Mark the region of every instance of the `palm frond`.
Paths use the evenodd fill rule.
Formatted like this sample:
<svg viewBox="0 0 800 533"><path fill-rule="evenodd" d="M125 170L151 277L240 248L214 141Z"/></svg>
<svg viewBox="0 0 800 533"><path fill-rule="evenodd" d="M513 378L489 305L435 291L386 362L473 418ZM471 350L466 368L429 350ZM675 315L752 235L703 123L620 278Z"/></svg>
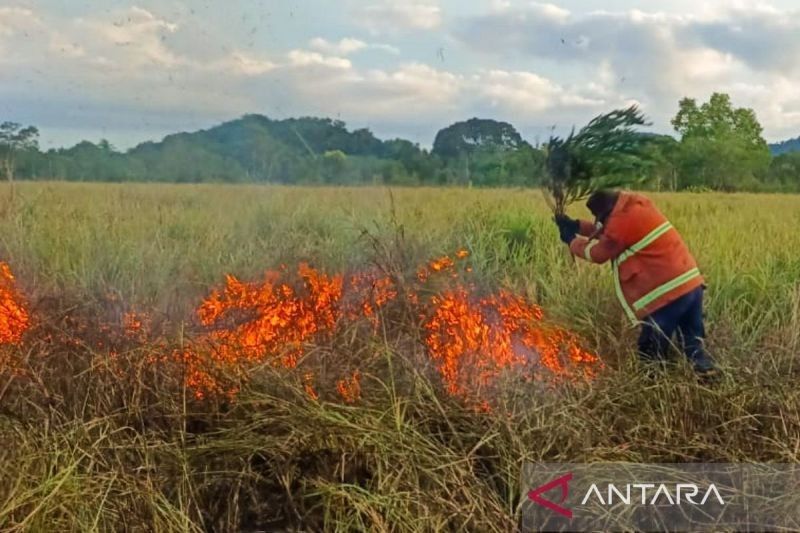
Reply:
<svg viewBox="0 0 800 533"><path fill-rule="evenodd" d="M640 181L647 162L642 149L650 140L633 128L650 125L636 105L627 108L613 111L595 118L578 132L572 131L567 138L551 137L546 147L547 190L552 197L553 211L563 215L567 205L585 198L593 192L602 188L619 187L633 184Z"/></svg>

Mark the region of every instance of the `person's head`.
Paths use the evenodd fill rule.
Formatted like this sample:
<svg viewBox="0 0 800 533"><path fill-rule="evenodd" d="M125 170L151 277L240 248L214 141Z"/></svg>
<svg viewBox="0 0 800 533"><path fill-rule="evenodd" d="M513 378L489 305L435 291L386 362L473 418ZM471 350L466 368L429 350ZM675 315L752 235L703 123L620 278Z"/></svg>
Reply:
<svg viewBox="0 0 800 533"><path fill-rule="evenodd" d="M599 222L605 224L608 217L612 211L619 197L619 192L612 190L600 190L591 194L587 200L586 206Z"/></svg>

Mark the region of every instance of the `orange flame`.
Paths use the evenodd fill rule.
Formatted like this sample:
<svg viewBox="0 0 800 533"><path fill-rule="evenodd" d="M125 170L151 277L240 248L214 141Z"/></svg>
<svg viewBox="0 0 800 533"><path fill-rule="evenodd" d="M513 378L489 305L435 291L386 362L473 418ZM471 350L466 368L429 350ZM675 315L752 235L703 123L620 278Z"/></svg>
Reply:
<svg viewBox="0 0 800 533"><path fill-rule="evenodd" d="M490 387L506 371L516 369L529 379L559 380L592 378L603 365L596 355L581 348L575 335L563 329L547 325L541 308L506 290L480 297L474 286L459 281L459 262L469 256L468 250L459 250L452 257L446 256L431 261L417 271L418 284L404 294L408 303L418 309L422 322L426 352L434 363L449 394L476 401L488 408L480 392ZM286 368L294 368L308 346L330 338L340 324L365 319L375 327L380 323L376 311L398 297L397 287L389 277L363 273L350 276L328 276L302 263L297 270L302 287L296 288L279 273L268 273L264 283L244 283L229 275L224 289L215 291L199 306L198 313L202 324L211 330L202 341L212 347L210 361L204 359L196 348L183 356L189 368L187 384L195 390L198 397L222 390L209 368L234 370L241 377L247 377L246 365L264 362ZM337 381L336 390L345 402L353 403L361 397L361 373L357 368L352 374ZM436 276L442 276L449 285L429 297L423 287ZM310 397L319 398L312 374L306 372L302 384ZM462 271L471 272L468 265Z"/></svg>
<svg viewBox="0 0 800 533"><path fill-rule="evenodd" d="M146 313L135 311L129 311L123 315L122 323L124 336L128 339L137 341L144 344L150 337L150 333L151 317Z"/></svg>
<svg viewBox="0 0 800 533"><path fill-rule="evenodd" d="M222 293L215 291L199 306L198 315L202 324L212 329L208 337L216 346L215 360L232 362L242 359L259 362L267 358L279 358L281 366L294 367L303 349L303 344L318 334L328 332L333 328L338 318L337 304L342 296L343 276L329 277L316 271L305 264L300 264L298 271L304 283L304 290L299 292L286 283L278 283L278 274L268 272L266 281L262 284L243 283L233 276L228 276L225 289Z"/></svg>
<svg viewBox="0 0 800 533"><path fill-rule="evenodd" d="M210 331L195 343L193 348L179 354L187 368L187 384L200 399L210 392L219 393L225 389L213 375L231 370L241 378L246 378L247 367L260 363L286 368L295 368L309 345L330 339L340 324L364 319L374 326L378 325L377 311L398 295L392 279L371 273L360 273L346 278L342 275L329 276L305 264L298 266L299 287L289 283L281 272L270 272L263 283L244 283L229 274L223 291L216 290L200 305L197 312L201 323ZM342 397L354 401L360 395L357 391L358 381L355 377L350 386ZM303 385L311 398L318 397L312 381L305 377Z"/></svg>
<svg viewBox="0 0 800 533"><path fill-rule="evenodd" d="M8 265L4 262L0 262L0 344L9 344L14 345L19 344L23 334L30 327L30 318L22 297L17 289L14 277Z"/></svg>
<svg viewBox="0 0 800 533"><path fill-rule="evenodd" d="M309 397L314 400L318 400L319 396L314 386L314 376L313 372L306 372L303 377L304 390Z"/></svg>
<svg viewBox="0 0 800 533"><path fill-rule="evenodd" d="M435 361L449 394L466 397L475 396L478 390L488 386L507 369L516 368L533 378L545 368L555 377L593 377L600 365L598 357L590 352L581 349L575 336L567 331L543 323L543 309L507 291L501 291L497 294L479 298L463 286L432 298L433 309L423 326L427 333L425 340L429 355Z"/></svg>
<svg viewBox="0 0 800 533"><path fill-rule="evenodd" d="M212 291L196 310L204 332L171 354L163 337L156 343L151 336L152 322L148 314L130 311L121 319L124 339L157 349L147 360L156 363L178 362L183 366L185 384L199 400L215 394L233 399L259 364L294 370L311 347L330 342L342 327L356 326L354 334L376 332L395 322L381 322L387 314L382 311L401 295L395 280L375 270L348 275L329 275L302 263L294 276L284 266L278 272L268 272L262 282L244 282L229 274L223 287ZM603 366L596 355L581 348L576 335L546 323L542 308L505 289L489 294L460 279L463 273L469 274L472 268L462 263L470 254L464 249L431 261L417 271L417 281L403 288L402 299L420 317L426 354L434 364L448 393L488 410L487 394L505 372L516 371L526 379L554 383L564 380L592 379ZM8 265L0 261L0 344L18 344L31 322ZM338 396L348 404L362 399L362 368L355 368L345 375L334 376ZM319 400L318 375L306 368L296 378L310 398ZM101 324L96 347L108 347L113 358L119 345L108 325Z"/></svg>
<svg viewBox="0 0 800 533"><path fill-rule="evenodd" d="M352 375L346 378L338 380L336 385L337 391L343 400L347 403L355 403L361 396L361 388L360 384L361 376L360 372L357 368L352 374Z"/></svg>

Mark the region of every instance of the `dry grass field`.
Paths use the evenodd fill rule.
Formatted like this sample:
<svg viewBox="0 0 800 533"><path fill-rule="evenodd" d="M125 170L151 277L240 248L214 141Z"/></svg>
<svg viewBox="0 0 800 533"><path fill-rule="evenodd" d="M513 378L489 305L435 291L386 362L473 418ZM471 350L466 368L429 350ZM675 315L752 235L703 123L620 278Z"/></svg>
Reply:
<svg viewBox="0 0 800 533"><path fill-rule="evenodd" d="M514 528L520 499L519 472L522 461L800 461L800 196L733 194L651 194L691 247L707 280L706 307L709 350L724 370L724 379L712 387L702 386L681 363L660 380L648 381L638 372L634 350L636 335L616 302L609 268L570 260L538 190L321 188L23 183L0 217L0 258L15 276L0 286L0 296L23 305L27 317L19 337L0 337L0 531L232 531L236 530L507 531ZM520 336L532 339L525 349L540 359L520 365L503 360L520 348L498 344ZM544 348L552 344L564 363L546 361ZM231 331L258 339L247 345ZM495 336L499 327L513 330L507 337ZM0 330L22 326L0 320ZM582 206L573 206L571 214L586 215Z"/></svg>

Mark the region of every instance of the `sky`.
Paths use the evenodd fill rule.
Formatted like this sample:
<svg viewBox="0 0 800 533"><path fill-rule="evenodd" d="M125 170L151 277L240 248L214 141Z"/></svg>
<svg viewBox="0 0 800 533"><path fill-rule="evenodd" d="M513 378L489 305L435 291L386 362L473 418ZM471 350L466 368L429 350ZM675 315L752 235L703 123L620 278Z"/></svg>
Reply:
<svg viewBox="0 0 800 533"><path fill-rule="evenodd" d="M404 137L429 147L438 129L474 116L509 121L532 143L545 139L552 131L564 132L612 109L637 102L651 119L653 132L667 133L682 96L705 101L714 91L730 93L735 106L754 108L769 142L800 136L800 3L795 0L672 0L668 2L622 0L565 0L548 3L517 0L145 0L0 0L0 119L38 126L43 148L69 146L84 139L96 142L103 138L122 149L178 131L195 131L253 112L271 117L324 116L345 120L349 127L368 127L380 138Z"/></svg>

